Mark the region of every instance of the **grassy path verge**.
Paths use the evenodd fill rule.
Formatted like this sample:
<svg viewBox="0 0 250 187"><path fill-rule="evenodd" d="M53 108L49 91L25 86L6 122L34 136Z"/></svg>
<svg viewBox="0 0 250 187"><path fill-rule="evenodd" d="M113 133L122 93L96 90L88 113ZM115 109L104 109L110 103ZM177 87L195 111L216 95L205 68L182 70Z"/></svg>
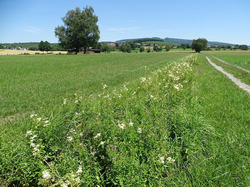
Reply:
<svg viewBox="0 0 250 187"><path fill-rule="evenodd" d="M225 71L222 67L215 64L206 56L206 58L211 65L216 69L225 75L238 86L240 86L238 87L244 90L250 94L250 86L249 86L246 84L242 82L238 79L236 78L231 74Z"/></svg>
<svg viewBox="0 0 250 187"><path fill-rule="evenodd" d="M214 58L227 65L232 66L233 66L244 71L248 73L250 73L250 71L247 70L238 66L234 65L233 65L222 60L218 58L213 56L213 58Z"/></svg>
<svg viewBox="0 0 250 187"><path fill-rule="evenodd" d="M235 66L230 64L226 64L222 62L218 59L215 56L211 55L208 54L207 56L217 65L222 67L224 70L233 75L237 78L239 79L246 84L250 85L250 74L248 72L244 71L243 70L238 68Z"/></svg>
<svg viewBox="0 0 250 187"><path fill-rule="evenodd" d="M198 64L195 75L195 91L197 97L201 98L200 108L201 116L202 114L210 127L211 125L211 131L206 141L204 141L204 158L198 161L191 172L191 175L197 172L197 174L194 179L196 181L200 181L199 185L224 186L249 186L250 173L249 166L250 161L249 156L250 144L250 132L249 128L250 120L249 118L250 114L250 99L249 94L242 90L241 90L235 85L225 76L212 67L206 60L204 56L200 55L198 58Z"/></svg>

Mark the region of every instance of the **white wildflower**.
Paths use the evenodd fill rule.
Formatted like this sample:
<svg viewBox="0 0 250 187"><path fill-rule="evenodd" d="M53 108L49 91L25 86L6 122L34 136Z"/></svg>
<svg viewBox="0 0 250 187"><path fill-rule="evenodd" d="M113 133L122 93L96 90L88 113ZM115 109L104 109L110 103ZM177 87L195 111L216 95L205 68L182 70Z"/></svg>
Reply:
<svg viewBox="0 0 250 187"><path fill-rule="evenodd" d="M141 83L144 83L146 80L146 78L142 77L141 79Z"/></svg>
<svg viewBox="0 0 250 187"><path fill-rule="evenodd" d="M169 76L170 78L174 78L174 75L170 73Z"/></svg>
<svg viewBox="0 0 250 187"><path fill-rule="evenodd" d="M26 132L26 136L31 136L33 134L32 130L30 130Z"/></svg>
<svg viewBox="0 0 250 187"><path fill-rule="evenodd" d="M36 114L32 114L31 113L30 118L32 118L36 116L38 115Z"/></svg>
<svg viewBox="0 0 250 187"><path fill-rule="evenodd" d="M43 123L48 124L50 122L47 120Z"/></svg>
<svg viewBox="0 0 250 187"><path fill-rule="evenodd" d="M103 84L103 89L106 89L108 86L105 84Z"/></svg>
<svg viewBox="0 0 250 187"><path fill-rule="evenodd" d="M175 160L173 158L169 157L166 159L171 163L175 162Z"/></svg>
<svg viewBox="0 0 250 187"><path fill-rule="evenodd" d="M82 168L83 167L79 166L77 171L76 174L80 175L82 172Z"/></svg>
<svg viewBox="0 0 250 187"><path fill-rule="evenodd" d="M67 138L69 142L73 140L73 137L69 136Z"/></svg>
<svg viewBox="0 0 250 187"><path fill-rule="evenodd" d="M174 87L178 92L179 90L180 89L178 85L174 85Z"/></svg>
<svg viewBox="0 0 250 187"><path fill-rule="evenodd" d="M41 121L42 118L37 118L37 121Z"/></svg>
<svg viewBox="0 0 250 187"><path fill-rule="evenodd" d="M122 94L121 95L120 93L119 98L122 98Z"/></svg>
<svg viewBox="0 0 250 187"><path fill-rule="evenodd" d="M30 145L32 147L36 147L35 143L32 142Z"/></svg>
<svg viewBox="0 0 250 187"><path fill-rule="evenodd" d="M75 101L76 104L79 102L77 98Z"/></svg>
<svg viewBox="0 0 250 187"><path fill-rule="evenodd" d="M97 153L94 151L90 153L92 156L93 156Z"/></svg>
<svg viewBox="0 0 250 187"><path fill-rule="evenodd" d="M149 95L151 96L149 97L153 99L155 97L153 95Z"/></svg>
<svg viewBox="0 0 250 187"><path fill-rule="evenodd" d="M99 133L93 138L96 139L101 136L101 133Z"/></svg>
<svg viewBox="0 0 250 187"><path fill-rule="evenodd" d="M177 75L177 77L174 77L174 81L178 81L180 79Z"/></svg>
<svg viewBox="0 0 250 187"><path fill-rule="evenodd" d="M104 98L109 98L109 94L106 95L108 96L104 96Z"/></svg>
<svg viewBox="0 0 250 187"><path fill-rule="evenodd" d="M118 122L118 127L122 129L125 129L126 127L124 123L120 122Z"/></svg>
<svg viewBox="0 0 250 187"><path fill-rule="evenodd" d="M30 137L30 141L33 142L37 136L38 135L33 135L35 136Z"/></svg>
<svg viewBox="0 0 250 187"><path fill-rule="evenodd" d="M61 187L68 187L68 184L67 184L63 182L61 185Z"/></svg>
<svg viewBox="0 0 250 187"><path fill-rule="evenodd" d="M83 136L83 135L82 131L79 135L79 136Z"/></svg>
<svg viewBox="0 0 250 187"><path fill-rule="evenodd" d="M78 176L76 179L75 177L75 182L78 184L82 183L81 182L80 178Z"/></svg>
<svg viewBox="0 0 250 187"><path fill-rule="evenodd" d="M129 126L133 126L133 122L131 120L129 123Z"/></svg>
<svg viewBox="0 0 250 187"><path fill-rule="evenodd" d="M142 129L140 128L138 128L137 132L141 134L142 133Z"/></svg>
<svg viewBox="0 0 250 187"><path fill-rule="evenodd" d="M164 156L162 157L160 157L159 160L160 163L164 164Z"/></svg>
<svg viewBox="0 0 250 187"><path fill-rule="evenodd" d="M39 155L38 154L39 150L38 147L34 147L33 152L32 150L33 156Z"/></svg>
<svg viewBox="0 0 250 187"><path fill-rule="evenodd" d="M105 141L101 141L100 144L100 145L104 145L105 143Z"/></svg>
<svg viewBox="0 0 250 187"><path fill-rule="evenodd" d="M63 105L67 105L66 104L67 99L64 99L63 101Z"/></svg>
<svg viewBox="0 0 250 187"><path fill-rule="evenodd" d="M127 91L128 91L128 87L127 89L126 85L124 85L124 90Z"/></svg>
<svg viewBox="0 0 250 187"><path fill-rule="evenodd" d="M136 93L135 91L132 95L134 96Z"/></svg>
<svg viewBox="0 0 250 187"><path fill-rule="evenodd" d="M51 179L53 177L49 174L51 173L47 170L45 170L41 173L43 174L43 179L46 180L46 181Z"/></svg>

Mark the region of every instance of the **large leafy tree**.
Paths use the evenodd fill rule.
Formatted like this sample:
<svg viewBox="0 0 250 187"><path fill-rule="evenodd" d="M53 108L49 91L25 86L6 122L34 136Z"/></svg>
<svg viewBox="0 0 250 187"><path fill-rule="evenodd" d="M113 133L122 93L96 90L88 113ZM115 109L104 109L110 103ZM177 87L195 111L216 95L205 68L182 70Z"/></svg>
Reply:
<svg viewBox="0 0 250 187"><path fill-rule="evenodd" d="M192 45L192 49L193 49L197 52L199 53L201 50L205 50L207 47L207 40L203 38L200 38L196 40L193 40Z"/></svg>
<svg viewBox="0 0 250 187"><path fill-rule="evenodd" d="M38 49L41 51L47 51L47 52L52 50L51 44L47 41L43 42L45 41L41 41L39 44Z"/></svg>
<svg viewBox="0 0 250 187"><path fill-rule="evenodd" d="M59 39L60 45L66 49L73 51L77 54L80 50L84 50L84 53L86 53L87 49L96 45L100 37L100 32L97 24L98 20L98 16L94 15L94 11L92 7L90 7L86 6L81 12L81 8L76 8L75 10L71 10L67 12L66 16L62 18L63 23L64 21L64 26L59 26L55 28L55 34Z"/></svg>

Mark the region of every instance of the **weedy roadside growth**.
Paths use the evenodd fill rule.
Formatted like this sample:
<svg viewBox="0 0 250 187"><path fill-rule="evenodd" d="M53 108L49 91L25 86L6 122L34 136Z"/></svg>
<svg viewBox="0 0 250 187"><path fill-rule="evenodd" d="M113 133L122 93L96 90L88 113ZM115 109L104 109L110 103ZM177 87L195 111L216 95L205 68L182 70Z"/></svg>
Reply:
<svg viewBox="0 0 250 187"><path fill-rule="evenodd" d="M15 172L21 175L9 173L8 166L3 164L2 169L7 175L0 174L2 178L11 181L17 181L22 184L61 185L61 186L74 185L160 185L170 184L175 175L188 168L189 164L202 149L202 139L206 132L206 126L202 119L196 113L197 98L192 98L192 80L193 74L192 65L196 60L196 56L190 56L182 62L169 65L152 73L149 77L142 77L138 83L131 85L124 85L122 89L111 92L106 90L107 84L102 85L103 93L86 97L75 94L74 102L64 99L60 108L56 107L53 112L40 111L36 114L31 114L30 127L26 132L26 143L24 155L28 154L30 159L25 163L20 163ZM36 171L32 167L27 171L22 169L21 164L35 165ZM21 177L22 173L26 173L25 178Z"/></svg>

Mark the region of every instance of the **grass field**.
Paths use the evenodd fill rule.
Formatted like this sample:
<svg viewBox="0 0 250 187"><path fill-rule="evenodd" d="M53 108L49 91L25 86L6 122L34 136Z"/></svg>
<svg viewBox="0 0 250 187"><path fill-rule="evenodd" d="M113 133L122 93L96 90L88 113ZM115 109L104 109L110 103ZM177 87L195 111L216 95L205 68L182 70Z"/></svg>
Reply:
<svg viewBox="0 0 250 187"><path fill-rule="evenodd" d="M244 68L248 70L250 70L250 53L217 53L212 55L218 58L234 65L236 65L240 67Z"/></svg>
<svg viewBox="0 0 250 187"><path fill-rule="evenodd" d="M10 56L0 56L0 96L0 118L21 113L29 113L41 107L47 107L47 105L56 103L63 100L63 98L71 96L75 93L87 94L99 92L102 88L102 84L106 84L112 88L118 87L126 83L132 82L147 74L149 72L188 55L189 54L176 54L164 53L158 54L154 53L150 54L120 54L82 55L66 55Z"/></svg>
<svg viewBox="0 0 250 187"><path fill-rule="evenodd" d="M223 54L219 53L205 53L206 55L207 56L212 59L213 62L220 66L229 73L233 75L237 78L241 80L243 82L249 85L250 85L250 75L249 73L238 68L235 66L241 67L245 67L246 71L250 66L250 53L227 53ZM216 57L222 60L224 59L224 58L229 60L231 62L225 61L230 64L229 65L222 62L217 59L216 58ZM231 63L232 65L232 66L230 65Z"/></svg>
<svg viewBox="0 0 250 187"><path fill-rule="evenodd" d="M226 77L212 67L207 61L204 54L182 53L162 53L145 54L110 54L86 55L18 56L0 56L1 92L1 109L4 107L2 116L24 112L32 115L0 124L0 184L12 186L24 185L35 186L39 185L46 186L74 186L78 185L87 186L226 186L249 186L250 177L249 160L250 140L249 134L250 98L249 94L239 88Z"/></svg>

